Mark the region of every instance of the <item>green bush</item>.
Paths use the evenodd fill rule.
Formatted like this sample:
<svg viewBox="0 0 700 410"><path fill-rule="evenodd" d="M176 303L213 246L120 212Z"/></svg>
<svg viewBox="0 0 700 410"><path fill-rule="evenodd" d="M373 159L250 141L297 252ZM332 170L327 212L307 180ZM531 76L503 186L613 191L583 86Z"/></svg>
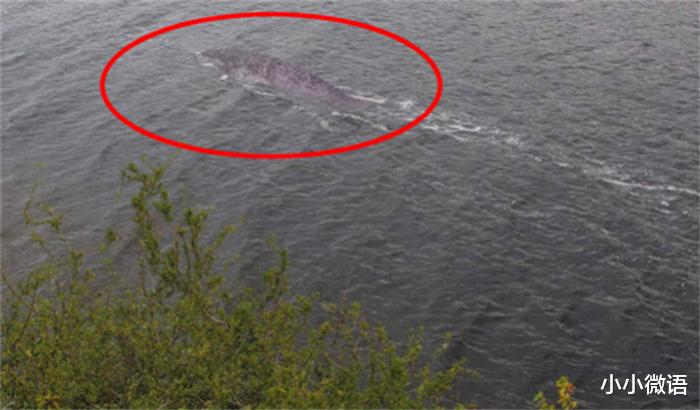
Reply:
<svg viewBox="0 0 700 410"><path fill-rule="evenodd" d="M440 349L425 362L419 333L398 347L382 326L369 325L357 304L344 306L321 302L319 296L290 295L287 282L288 254L271 240L270 245L276 257L257 288L248 287L227 291L223 283L220 250L236 228L229 224L210 236L204 231L209 211L196 208L177 209L162 181L165 167L130 164L122 173L123 180L138 187L131 201L138 254L134 268L124 269L108 258L115 243L123 243L120 233L108 228L100 254L105 260L93 271L85 253L73 247L62 231L63 215L32 196L23 213L33 239L46 259L16 284L3 272L1 399L3 407L80 408L108 407L127 408L204 408L272 407L279 408L415 408L458 405L447 397L457 376L475 374L464 367L464 360L436 369ZM125 289L106 288L90 282L96 277L126 278L138 284Z"/></svg>

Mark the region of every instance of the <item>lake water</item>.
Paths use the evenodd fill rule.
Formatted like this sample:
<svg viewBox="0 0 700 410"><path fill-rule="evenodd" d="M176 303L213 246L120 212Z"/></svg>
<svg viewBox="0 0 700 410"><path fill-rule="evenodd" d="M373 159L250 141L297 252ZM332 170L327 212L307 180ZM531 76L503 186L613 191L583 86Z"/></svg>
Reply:
<svg viewBox="0 0 700 410"><path fill-rule="evenodd" d="M36 260L20 215L41 162L42 197L68 213L67 229L78 243L93 244L109 224L128 232L128 203L115 201L121 168L144 155L156 161L172 160L167 180L192 203L212 205L214 225L245 218L236 246L247 259L228 275L253 278L269 259L263 240L273 232L290 252L292 287L300 292L320 291L324 297L361 301L370 319L386 321L392 336L401 337L421 325L432 347L447 330L455 335L449 357L465 357L483 379L461 383L456 391L463 400L476 400L481 407L530 407L532 394L566 373L575 384L582 406L613 408L698 406L698 132L698 2L355 2L145 2L131 1L3 1L2 18L2 264L20 277ZM258 161L206 156L160 144L128 129L107 111L99 95L99 78L106 61L126 43L162 26L202 16L256 10L284 10L328 14L363 21L393 31L422 47L440 65L445 81L443 101L421 126L380 145L338 156L288 161ZM142 44L116 63L106 85L116 108L144 127L187 143L224 150L283 152L324 149L359 142L398 127L415 117L431 102L436 84L428 66L409 50L384 37L352 27L303 20L255 19L225 21L176 31ZM296 64L368 104L351 112L203 66L197 56L204 48L238 46ZM600 384L611 372L619 377L657 373L687 375L688 396L605 395Z"/></svg>

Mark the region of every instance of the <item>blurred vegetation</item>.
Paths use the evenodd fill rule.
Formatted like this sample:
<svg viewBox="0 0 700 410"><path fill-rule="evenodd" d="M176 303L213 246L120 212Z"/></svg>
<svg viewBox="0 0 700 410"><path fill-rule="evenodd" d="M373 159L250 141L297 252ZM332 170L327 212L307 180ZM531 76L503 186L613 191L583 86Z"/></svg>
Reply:
<svg viewBox="0 0 700 410"><path fill-rule="evenodd" d="M383 326L368 323L357 303L348 306L321 302L319 295L292 295L288 288L286 251L270 240L275 257L257 287L228 288L224 285L221 251L228 237L236 231L235 225L226 225L211 235L206 229L209 211L195 207L179 208L163 184L164 166L129 164L122 174L125 183L137 187L131 199L133 230L131 234L108 229L98 257L104 260L100 264L88 263L86 253L74 247L63 230L64 216L32 194L23 213L33 241L41 251L42 262L18 282L11 281L3 271L1 393L2 407L37 408L203 408L271 407L276 408L387 408L462 407L449 397L456 378L477 375L465 367L464 361L438 366L449 342L443 343L440 349L425 358L420 332L400 344L391 340ZM133 237L139 254L133 268L120 268L113 259L115 244L124 242L121 235ZM125 278L134 283L126 289L112 289L94 284L94 278Z"/></svg>
<svg viewBox="0 0 700 410"><path fill-rule="evenodd" d="M578 403L573 398L575 387L566 376L561 376L555 383L558 395L558 400L557 402L562 410L572 410L578 408ZM534 397L534 402L539 410L556 410L555 404L549 403L545 397L543 392L539 391Z"/></svg>

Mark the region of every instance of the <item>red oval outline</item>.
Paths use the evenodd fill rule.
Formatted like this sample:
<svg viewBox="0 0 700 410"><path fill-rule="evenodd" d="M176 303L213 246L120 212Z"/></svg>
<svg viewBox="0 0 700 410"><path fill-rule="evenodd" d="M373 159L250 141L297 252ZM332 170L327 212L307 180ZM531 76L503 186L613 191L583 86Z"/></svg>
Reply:
<svg viewBox="0 0 700 410"><path fill-rule="evenodd" d="M118 119L134 131L160 142L182 149L188 150L210 155L251 159L292 159L333 155L361 149L387 141L415 127L432 113L439 103L443 89L443 81L441 73L437 65L429 55L415 44L396 34L381 28L365 23L335 16L309 13L274 11L259 11L208 16L180 22L150 32L129 43L121 49L108 61L103 70L100 79L100 94L109 111ZM189 144L164 137L139 126L128 119L116 109L108 97L106 89L106 81L109 73L116 61L138 45L163 34L187 27L210 22L235 19L256 18L260 17L275 17L320 20L357 27L382 35L402 44L410 49L423 58L431 68L435 76L437 85L435 95L430 105L419 115L413 120L400 128L380 136L355 144L315 151L275 153L261 153L212 149Z"/></svg>

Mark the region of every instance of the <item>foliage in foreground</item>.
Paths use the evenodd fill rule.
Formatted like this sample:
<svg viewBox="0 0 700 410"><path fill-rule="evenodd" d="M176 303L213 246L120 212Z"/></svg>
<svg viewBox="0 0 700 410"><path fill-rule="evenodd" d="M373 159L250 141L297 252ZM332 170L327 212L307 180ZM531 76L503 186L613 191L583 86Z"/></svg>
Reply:
<svg viewBox="0 0 700 410"><path fill-rule="evenodd" d="M577 408L579 404L573 399L573 394L575 387L568 379L566 376L561 376L556 382L555 384L557 388L558 398L558 403L562 410L573 410ZM539 410L556 410L556 406L548 402L541 390L534 397L534 402Z"/></svg>
<svg viewBox="0 0 700 410"><path fill-rule="evenodd" d="M264 273L261 287L236 289L231 294L224 289L217 252L236 228L232 225L223 227L208 241L204 240L208 211L192 207L179 211L162 182L164 168L151 166L145 170L132 163L123 171L123 179L139 188L131 200L138 259L135 267L121 272L107 257L113 244L121 241L119 233L108 229L102 255L107 259L97 272L87 266L85 253L74 248L62 232L63 215L32 197L25 209L25 222L32 227L32 239L47 254L46 261L30 272L22 282L12 284L3 273L2 357L0 398L4 407L80 408L91 407L146 408L207 407L291 407L414 408L456 405L446 399L456 377L470 373L461 361L437 370L430 364L422 364L422 343L418 335L409 339L400 350L381 326L372 326L363 318L359 305L343 306L320 302L318 296L293 296L288 292L286 271L288 264L286 252L271 243L277 259L273 267ZM93 278L108 275L138 280L128 290L95 292ZM437 363L438 350L429 362Z"/></svg>

